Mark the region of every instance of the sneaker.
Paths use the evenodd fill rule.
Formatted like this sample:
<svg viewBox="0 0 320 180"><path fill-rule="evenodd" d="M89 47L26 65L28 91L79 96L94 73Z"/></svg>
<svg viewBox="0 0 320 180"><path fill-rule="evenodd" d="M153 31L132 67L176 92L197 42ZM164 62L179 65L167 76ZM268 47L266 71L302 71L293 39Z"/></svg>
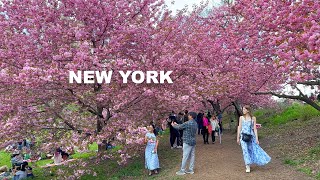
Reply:
<svg viewBox="0 0 320 180"><path fill-rule="evenodd" d="M180 170L181 171L177 171L176 174L177 175L185 175L186 173Z"/></svg>
<svg viewBox="0 0 320 180"><path fill-rule="evenodd" d="M181 149L183 147L181 146L177 146L178 149Z"/></svg>
<svg viewBox="0 0 320 180"><path fill-rule="evenodd" d="M171 147L171 149L174 149L176 147Z"/></svg>
<svg viewBox="0 0 320 180"><path fill-rule="evenodd" d="M250 173L250 166L246 165L246 173Z"/></svg>
<svg viewBox="0 0 320 180"><path fill-rule="evenodd" d="M189 170L185 172L188 174L194 174L194 171Z"/></svg>

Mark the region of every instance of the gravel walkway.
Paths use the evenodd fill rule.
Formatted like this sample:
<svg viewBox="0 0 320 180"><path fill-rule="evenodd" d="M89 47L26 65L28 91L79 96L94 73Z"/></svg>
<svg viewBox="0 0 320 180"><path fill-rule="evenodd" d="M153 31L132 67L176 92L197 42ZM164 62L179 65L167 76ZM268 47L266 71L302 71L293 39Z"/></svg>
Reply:
<svg viewBox="0 0 320 180"><path fill-rule="evenodd" d="M225 132L222 137L222 144L217 143L215 144L203 144L202 136L197 135L196 158L195 169L195 174L191 175L178 176L174 173L179 170L180 164L181 162L177 163L176 169L172 169L169 175L172 175L172 179L180 179L215 180L239 180L243 179L248 180L303 180L313 179L306 175L301 172L299 172L290 167L285 165L279 160L276 157L272 152L268 151L266 152L272 157L272 161L267 165L263 167L255 166L251 166L251 173L246 173L243 161L241 148L236 142L236 135L229 132ZM263 148L265 143L263 140L259 143ZM176 149L177 152L181 150ZM181 154L182 156L182 149Z"/></svg>

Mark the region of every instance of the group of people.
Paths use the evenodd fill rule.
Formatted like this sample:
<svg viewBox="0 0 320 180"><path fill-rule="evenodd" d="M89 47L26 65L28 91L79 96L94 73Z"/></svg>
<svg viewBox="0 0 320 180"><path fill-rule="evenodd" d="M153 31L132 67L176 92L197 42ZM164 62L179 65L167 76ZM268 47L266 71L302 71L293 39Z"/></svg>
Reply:
<svg viewBox="0 0 320 180"><path fill-rule="evenodd" d="M209 144L208 139L209 134L212 134L212 141L215 142L215 135L217 131L221 131L221 112L217 117L207 113L205 116L201 113L189 112L185 111L185 113L180 113L176 117L173 111L167 120L167 122L170 128L170 140L171 148L174 148L173 144L176 138L177 140L177 148L182 148L183 152L183 156L180 170L176 172L177 175L194 174L195 160L196 134L200 134L199 128L202 132L204 144ZM245 172L250 173L250 165L255 164L262 166L270 162L271 158L259 145L258 135L256 125L256 119L252 114L251 108L247 105L243 107L243 115L239 119L239 123L237 133L237 143L241 145L245 167ZM158 169L160 168L158 155L157 152L159 141L154 133L154 128L151 124L148 128L148 132L145 137L146 148L145 151L145 166L149 171L149 175L158 174ZM187 163L189 160L189 168L186 170ZM202 126L198 126L200 121ZM220 117L220 123L218 122Z"/></svg>
<svg viewBox="0 0 320 180"><path fill-rule="evenodd" d="M207 113L199 112L196 116L195 121L196 119L197 127L197 131L199 135L202 134L203 138L204 144L209 144L209 136L211 136L213 145L215 142L215 137L222 133L222 113L218 112L217 116L213 115L209 112ZM171 149L178 148L182 148L183 142L183 130L178 130L174 128L170 123L174 122L178 124L182 124L188 121L188 110L183 111L185 112L181 112L176 115L173 110L172 112L167 119L168 126L170 127L170 141Z"/></svg>
<svg viewBox="0 0 320 180"><path fill-rule="evenodd" d="M3 180L10 180L8 179L16 180L20 180L28 178L33 178L34 176L32 170L32 169L27 161L23 161L20 163L21 162L17 163L14 164L12 169L10 169L6 166L4 166L0 167L0 179Z"/></svg>
<svg viewBox="0 0 320 180"><path fill-rule="evenodd" d="M182 138L183 136L183 130L180 130L176 129L172 126L172 122L174 122L178 124L182 124L188 121L188 112L186 109L185 112L180 112L177 116L173 110L172 112L167 119L167 123L170 131L170 141L171 149L178 148L182 148L183 142ZM176 146L175 144L176 142Z"/></svg>
<svg viewBox="0 0 320 180"><path fill-rule="evenodd" d="M201 112L197 114L197 118L196 119L198 126L198 134L202 133L203 137L204 144L209 144L209 137L211 134L212 140L212 144L216 143L215 142L215 137L222 133L222 118L221 113L218 113L218 116L213 115L209 112L206 114L205 114Z"/></svg>
<svg viewBox="0 0 320 180"><path fill-rule="evenodd" d="M0 179L10 179L17 180L34 177L32 170L33 169L29 166L29 162L31 162L31 152L30 147L32 146L31 142L25 139L23 141L14 143L7 146L5 149L6 152L11 152L11 169L6 166L4 166L0 167Z"/></svg>
<svg viewBox="0 0 320 180"><path fill-rule="evenodd" d="M41 159L41 154L38 155L30 153L32 152L30 148L32 147L32 143L31 142L27 140L22 140L24 141L14 143L9 145L5 148L5 151L11 153L11 167L5 166L0 167L0 180L9 179L15 180L19 180L28 178L32 178L34 177L33 173L32 168L29 164L29 163L34 162ZM44 157L48 158L52 158L54 162L54 165L60 164L61 162L66 161L69 157L71 152L72 155L74 152L73 148L69 149L70 150L65 151L60 147L56 149L56 151L52 154L54 155L48 154Z"/></svg>
<svg viewBox="0 0 320 180"><path fill-rule="evenodd" d="M67 152L62 150L62 147L60 147L56 148L56 151L55 151L53 159L54 159L54 164L58 165L59 164L64 161L66 161L69 157L70 156L68 152L67 154ZM73 147L72 149L71 152L72 150L71 154L75 153L74 152Z"/></svg>
<svg viewBox="0 0 320 180"><path fill-rule="evenodd" d="M179 145L183 150L183 159L182 163L185 168L189 156L194 158L190 161L194 163L195 151L195 147L196 141L195 137L197 132L197 128L198 126L195 120L197 115L195 112L186 112L186 117L189 119L185 120L181 117L185 117L183 113L179 114L180 120L184 122L177 121L177 118L172 114L168 117L168 122L170 126L170 133L174 129L176 133L183 134L182 139L178 140ZM145 166L149 171L149 175L158 174L158 169L160 168L158 155L157 152L159 141L154 133L154 128L151 124L148 128L148 132L145 136L146 149L145 150ZM193 165L190 165L191 168L187 172L193 175ZM174 137L179 138L178 135ZM172 138L170 138L170 139L172 143ZM178 122L181 124L176 123Z"/></svg>

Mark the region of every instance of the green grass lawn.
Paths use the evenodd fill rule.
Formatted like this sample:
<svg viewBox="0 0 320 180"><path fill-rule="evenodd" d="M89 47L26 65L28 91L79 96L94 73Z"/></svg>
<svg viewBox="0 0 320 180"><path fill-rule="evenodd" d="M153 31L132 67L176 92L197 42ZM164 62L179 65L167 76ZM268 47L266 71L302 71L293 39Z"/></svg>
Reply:
<svg viewBox="0 0 320 180"><path fill-rule="evenodd" d="M11 167L11 163L10 161L11 159L10 154L3 151L0 151L0 166L4 166L5 165L9 167L9 168Z"/></svg>

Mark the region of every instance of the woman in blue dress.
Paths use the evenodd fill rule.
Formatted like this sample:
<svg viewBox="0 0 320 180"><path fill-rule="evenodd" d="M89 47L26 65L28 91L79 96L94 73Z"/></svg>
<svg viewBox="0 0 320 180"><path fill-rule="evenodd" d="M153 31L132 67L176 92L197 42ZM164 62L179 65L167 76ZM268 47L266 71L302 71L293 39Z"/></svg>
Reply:
<svg viewBox="0 0 320 180"><path fill-rule="evenodd" d="M256 127L256 119L252 114L250 106L247 105L243 107L243 114L244 115L239 118L239 123L237 137L237 143L242 146L243 156L246 168L246 172L249 173L250 171L250 165L252 164L256 164L260 166L265 165L271 161L270 157L259 145L258 135ZM243 134L246 134L251 135L251 139L247 142L243 140L243 136L246 136Z"/></svg>
<svg viewBox="0 0 320 180"><path fill-rule="evenodd" d="M156 138L155 133L154 135L154 130L152 126L148 126L148 131L149 131L145 136L145 143L147 143L145 151L145 168L149 170L149 175L152 175L152 171L154 171L155 174L159 174L158 173L157 169L159 169L159 161L157 151L158 144L159 142Z"/></svg>

